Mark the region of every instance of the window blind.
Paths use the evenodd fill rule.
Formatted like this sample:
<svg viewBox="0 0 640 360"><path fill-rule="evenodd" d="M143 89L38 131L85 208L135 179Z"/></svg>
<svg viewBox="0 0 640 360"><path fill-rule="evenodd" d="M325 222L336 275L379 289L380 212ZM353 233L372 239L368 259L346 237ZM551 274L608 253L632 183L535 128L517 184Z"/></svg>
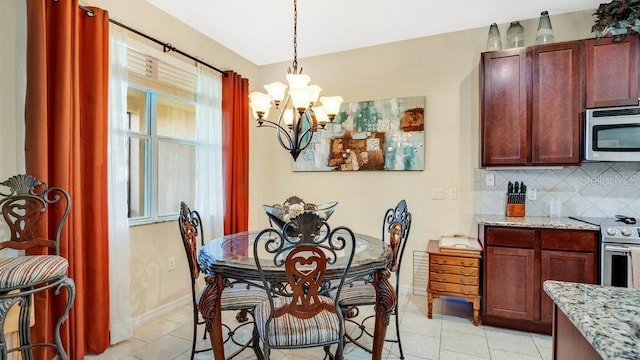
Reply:
<svg viewBox="0 0 640 360"><path fill-rule="evenodd" d="M167 63L157 58L150 55L144 54L132 48L128 48L127 53L127 63L129 82L144 87L191 101L195 100L197 81L197 77L195 73L189 72Z"/></svg>

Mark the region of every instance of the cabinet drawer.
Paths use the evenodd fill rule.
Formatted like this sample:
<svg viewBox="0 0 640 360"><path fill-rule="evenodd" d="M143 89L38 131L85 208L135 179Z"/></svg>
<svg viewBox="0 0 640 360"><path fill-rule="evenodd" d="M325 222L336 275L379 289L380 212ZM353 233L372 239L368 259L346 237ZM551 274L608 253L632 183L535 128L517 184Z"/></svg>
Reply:
<svg viewBox="0 0 640 360"><path fill-rule="evenodd" d="M433 291L451 293L466 295L479 295L479 286L468 286L457 284L445 283L433 281L429 281L429 290Z"/></svg>
<svg viewBox="0 0 640 360"><path fill-rule="evenodd" d="M460 257L442 256L431 254L430 259L432 264L443 265L450 265L468 267L478 267L479 259L465 258Z"/></svg>
<svg viewBox="0 0 640 360"><path fill-rule="evenodd" d="M446 283L460 284L465 285L469 285L471 286L478 285L479 281L477 276L469 276L449 274L444 274L432 272L429 275L430 281Z"/></svg>
<svg viewBox="0 0 640 360"><path fill-rule="evenodd" d="M486 233L485 240L487 245L502 246L507 246L523 248L533 248L535 240L535 229L528 229L501 227L488 227L485 229Z"/></svg>
<svg viewBox="0 0 640 360"><path fill-rule="evenodd" d="M547 229L541 231L541 249L556 250L584 251L587 252L595 252L597 244L597 233L593 231L561 230L545 230Z"/></svg>
<svg viewBox="0 0 640 360"><path fill-rule="evenodd" d="M450 274L468 276L478 276L479 272L478 267L467 267L448 265L443 265L431 263L429 271L430 273L443 274Z"/></svg>

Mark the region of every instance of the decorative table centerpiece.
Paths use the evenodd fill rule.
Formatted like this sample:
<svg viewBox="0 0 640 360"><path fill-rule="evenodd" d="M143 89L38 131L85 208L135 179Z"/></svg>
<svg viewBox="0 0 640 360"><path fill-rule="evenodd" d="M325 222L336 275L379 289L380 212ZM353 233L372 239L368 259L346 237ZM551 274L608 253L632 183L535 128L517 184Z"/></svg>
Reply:
<svg viewBox="0 0 640 360"><path fill-rule="evenodd" d="M274 224L280 230L293 218L305 212L315 212L322 220L328 220L333 213L338 203L337 201L334 201L318 205L306 202L302 199L296 196L290 196L282 205L276 204L271 206L267 205L263 205L263 207L272 224Z"/></svg>

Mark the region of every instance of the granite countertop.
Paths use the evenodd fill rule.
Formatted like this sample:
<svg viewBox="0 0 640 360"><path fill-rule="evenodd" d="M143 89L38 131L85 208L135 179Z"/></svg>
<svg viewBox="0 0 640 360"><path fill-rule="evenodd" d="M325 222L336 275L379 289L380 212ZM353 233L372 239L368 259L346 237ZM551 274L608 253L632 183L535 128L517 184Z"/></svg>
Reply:
<svg viewBox="0 0 640 360"><path fill-rule="evenodd" d="M605 359L640 359L640 339L635 335L630 322L636 315L640 315L640 290L634 289L554 281L544 281L544 287L545 291L558 307L571 321L598 353Z"/></svg>
<svg viewBox="0 0 640 360"><path fill-rule="evenodd" d="M572 230L583 230L598 231L600 230L599 226L594 225L564 217L553 218L551 217L512 217L492 215L475 215L475 220L480 224L495 226L526 227L537 228L565 229Z"/></svg>

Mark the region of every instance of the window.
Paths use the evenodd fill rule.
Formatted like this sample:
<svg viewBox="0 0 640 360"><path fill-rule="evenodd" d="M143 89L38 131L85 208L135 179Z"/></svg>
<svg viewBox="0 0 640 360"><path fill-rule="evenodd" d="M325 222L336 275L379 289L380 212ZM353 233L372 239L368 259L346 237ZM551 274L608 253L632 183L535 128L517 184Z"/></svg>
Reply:
<svg viewBox="0 0 640 360"><path fill-rule="evenodd" d="M128 75L127 104L128 125L127 137L128 171L127 175L128 191L128 215L130 224L136 224L175 219L178 213L179 202L184 201L190 204L194 204L196 177L196 105L195 101L196 83L195 69L191 72L183 70L132 49L128 49L127 59Z"/></svg>

